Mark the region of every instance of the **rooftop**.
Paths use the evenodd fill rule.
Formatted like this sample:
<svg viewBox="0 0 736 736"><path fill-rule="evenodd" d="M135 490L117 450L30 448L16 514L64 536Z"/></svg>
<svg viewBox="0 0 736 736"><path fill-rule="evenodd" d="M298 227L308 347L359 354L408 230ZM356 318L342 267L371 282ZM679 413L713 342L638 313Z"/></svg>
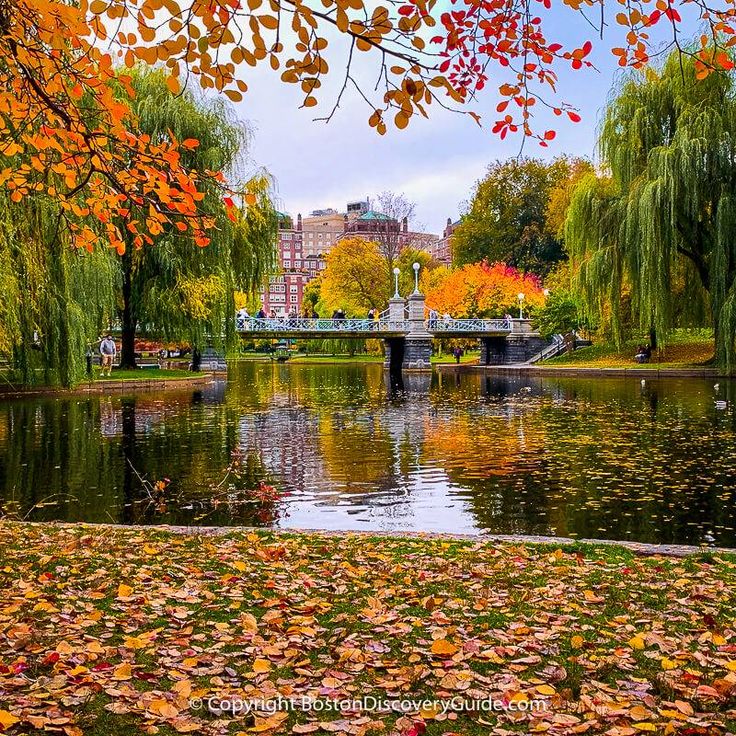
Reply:
<svg viewBox="0 0 736 736"><path fill-rule="evenodd" d="M362 221L371 220L379 220L386 221L394 219L383 213L378 212L370 210L362 214L357 219Z"/></svg>

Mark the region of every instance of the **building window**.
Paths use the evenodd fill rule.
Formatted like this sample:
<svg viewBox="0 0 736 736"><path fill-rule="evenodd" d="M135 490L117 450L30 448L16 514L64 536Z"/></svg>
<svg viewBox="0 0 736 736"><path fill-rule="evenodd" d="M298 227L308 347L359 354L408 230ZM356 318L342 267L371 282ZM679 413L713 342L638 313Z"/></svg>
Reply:
<svg viewBox="0 0 736 736"><path fill-rule="evenodd" d="M289 260L284 260L283 263L284 268L289 269L291 266L291 261Z"/></svg>
<svg viewBox="0 0 736 736"><path fill-rule="evenodd" d="M291 295L290 300L291 303L293 304L298 303L298 296L296 295Z"/></svg>

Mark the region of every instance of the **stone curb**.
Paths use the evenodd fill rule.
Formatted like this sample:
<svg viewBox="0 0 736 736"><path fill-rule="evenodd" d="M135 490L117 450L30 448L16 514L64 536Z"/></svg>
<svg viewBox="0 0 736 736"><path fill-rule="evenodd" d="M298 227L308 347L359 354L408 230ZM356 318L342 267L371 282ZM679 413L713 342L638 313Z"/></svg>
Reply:
<svg viewBox="0 0 736 736"><path fill-rule="evenodd" d="M549 376L598 376L648 378L654 379L658 378L677 377L686 378L690 377L711 378L734 378L733 374L721 369L679 369L675 368L661 369L621 368L563 367L524 365L492 366L473 364L464 364L456 365L444 364L437 367L450 368L455 370L464 368L487 373L494 373L518 375Z"/></svg>
<svg viewBox="0 0 736 736"><path fill-rule="evenodd" d="M0 387L0 399L7 397L43 396L86 395L110 393L119 393L131 390L154 390L206 385L213 382L218 376L225 374L205 373L204 375L188 378L151 378L136 380L102 380L81 384L72 388L33 387L29 388Z"/></svg>
<svg viewBox="0 0 736 736"><path fill-rule="evenodd" d="M599 539L524 535L456 534L425 532L392 532L359 530L349 531L291 528L274 529L240 526L225 527L218 526L132 525L101 523L47 522L0 520L0 526L35 526L56 529L88 529L164 532L187 536L225 536L236 533L263 532L286 536L302 534L329 537L365 537L402 538L421 540L438 539L452 541L497 542L503 544L546 545L566 546L579 544L618 547L640 556L660 556L682 558L706 553L736 555L736 549L692 545L656 544Z"/></svg>

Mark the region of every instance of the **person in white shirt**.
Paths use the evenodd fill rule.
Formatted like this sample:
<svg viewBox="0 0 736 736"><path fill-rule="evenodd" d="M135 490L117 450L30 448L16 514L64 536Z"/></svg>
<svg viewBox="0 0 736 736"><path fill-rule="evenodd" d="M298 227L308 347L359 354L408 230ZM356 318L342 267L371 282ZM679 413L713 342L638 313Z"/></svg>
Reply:
<svg viewBox="0 0 736 736"><path fill-rule="evenodd" d="M107 334L102 340L99 347L99 351L101 356L101 371L100 375L104 376L107 370L107 377L111 376L112 365L117 351L115 343L110 334Z"/></svg>

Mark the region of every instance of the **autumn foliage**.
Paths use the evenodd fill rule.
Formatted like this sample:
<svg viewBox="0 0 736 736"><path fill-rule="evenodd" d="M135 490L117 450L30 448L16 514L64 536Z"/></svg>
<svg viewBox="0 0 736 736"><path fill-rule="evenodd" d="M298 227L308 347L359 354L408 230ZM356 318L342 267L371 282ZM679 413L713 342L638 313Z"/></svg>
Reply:
<svg viewBox="0 0 736 736"><path fill-rule="evenodd" d="M545 299L539 280L535 275L523 273L502 263L491 264L482 262L467 265L455 270L442 269L435 272L424 285L427 306L436 310L441 314L448 313L454 318L499 317L518 308L518 293L524 293L524 308L541 306Z"/></svg>
<svg viewBox="0 0 736 736"><path fill-rule="evenodd" d="M732 624L736 570L732 557L716 552L684 561L660 556L636 557L630 551L594 545L565 551L541 546L448 539L246 533L181 535L147 530L0 524L0 573L4 587L0 618L0 734L62 733L68 736L110 736L114 734L314 734L433 736L536 734L717 736L729 733L736 687L736 635ZM403 709L371 705L377 703L409 703ZM491 699L500 705L492 709L472 705Z"/></svg>
<svg viewBox="0 0 736 736"><path fill-rule="evenodd" d="M574 123L581 118L570 105L556 98L557 69L561 64L577 70L590 65L591 40L570 48L550 38L545 31L552 12L578 13L579 23L592 23L584 13L598 5L592 0L567 0L553 9L551 0L454 0L448 10L433 0L416 0L368 7L362 0L246 0L78 0L0 0L0 182L16 201L40 194L60 203L60 220L74 236L77 245L89 248L102 239L120 251L124 249L123 229L135 234L135 246L147 245L165 228L191 229L197 245L207 245L212 219L201 207L200 180L205 177L223 182L221 172L193 172L181 164L181 150L198 145L196 140L152 139L139 133L124 93L132 94L128 79L117 70L139 64L164 66L174 94L190 79L237 102L247 89L242 70L267 62L284 83L300 86L303 107L318 106L323 78L331 72L329 35L336 35L348 48L338 48L343 86L322 119L334 115L348 87L368 104L368 123L382 134L390 123L402 130L416 115L427 116L431 105L459 107L480 120L478 111L470 109L495 72L498 102L488 124L501 138L518 131L545 145L556 136L554 130L536 130L532 123L534 107L546 106ZM626 29L625 44L614 49L621 65L638 67L648 62L652 28L665 23L676 29L681 20L678 10L665 0L634 0L623 5L615 20ZM693 51L701 78L714 69L732 69L729 48L735 41L732 1L714 7L697 0L689 5L708 27ZM376 88L363 90L352 73L353 56L372 51L380 70Z"/></svg>

